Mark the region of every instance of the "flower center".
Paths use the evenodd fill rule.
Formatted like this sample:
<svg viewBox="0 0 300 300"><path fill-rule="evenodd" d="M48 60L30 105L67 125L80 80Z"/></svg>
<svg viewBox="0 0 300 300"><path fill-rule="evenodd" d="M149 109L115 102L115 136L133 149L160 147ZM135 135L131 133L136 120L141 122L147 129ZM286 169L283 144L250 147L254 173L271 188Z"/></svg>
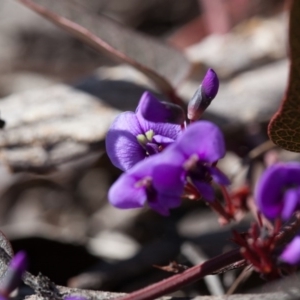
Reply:
<svg viewBox="0 0 300 300"><path fill-rule="evenodd" d="M148 156L149 156L157 153L162 151L163 147L155 141L154 140L153 138L155 134L155 132L151 129L144 134L140 134L136 136L137 140L141 146L145 149L147 157Z"/></svg>
<svg viewBox="0 0 300 300"><path fill-rule="evenodd" d="M147 176L143 178L135 183L135 187L138 188L142 187L146 187L147 189L151 187L152 185L152 178L149 176Z"/></svg>
<svg viewBox="0 0 300 300"><path fill-rule="evenodd" d="M135 183L135 187L138 188L144 187L146 192L148 201L151 202L155 202L155 201L157 197L157 193L155 189L153 187L152 183L152 179L150 176L146 176Z"/></svg>
<svg viewBox="0 0 300 300"><path fill-rule="evenodd" d="M153 130L152 129L148 131L144 134L140 134L136 136L138 142L139 142L141 146L146 147L147 143L152 142L153 137L155 134Z"/></svg>
<svg viewBox="0 0 300 300"><path fill-rule="evenodd" d="M195 154L193 154L184 162L183 167L187 172L188 176L189 176L196 179L201 180L208 182L212 181L211 180L211 176L207 167L207 164L205 163L201 163L199 160L198 156Z"/></svg>

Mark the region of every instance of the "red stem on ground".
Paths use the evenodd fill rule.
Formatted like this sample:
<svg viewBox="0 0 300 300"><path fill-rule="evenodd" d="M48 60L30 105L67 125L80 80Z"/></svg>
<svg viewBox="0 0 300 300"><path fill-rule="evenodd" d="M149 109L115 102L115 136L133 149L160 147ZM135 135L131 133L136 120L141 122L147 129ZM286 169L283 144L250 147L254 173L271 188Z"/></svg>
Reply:
<svg viewBox="0 0 300 300"><path fill-rule="evenodd" d="M207 261L202 264L195 266L187 270L180 274L175 275L157 283L132 293L123 297L117 299L124 300L151 300L176 291L181 288L198 280L214 272L242 259L239 249L235 249L231 251L213 258Z"/></svg>
<svg viewBox="0 0 300 300"><path fill-rule="evenodd" d="M199 265L193 267L180 274L176 275L132 293L123 297L117 298L121 300L151 300L176 291L206 276L216 272L221 269L243 260L243 256L241 254L240 249L235 249L226 253L213 258ZM284 227L281 232L279 232L275 239L275 245L278 246L283 244L290 240L299 230L300 226L300 212L295 215L296 220L287 226Z"/></svg>

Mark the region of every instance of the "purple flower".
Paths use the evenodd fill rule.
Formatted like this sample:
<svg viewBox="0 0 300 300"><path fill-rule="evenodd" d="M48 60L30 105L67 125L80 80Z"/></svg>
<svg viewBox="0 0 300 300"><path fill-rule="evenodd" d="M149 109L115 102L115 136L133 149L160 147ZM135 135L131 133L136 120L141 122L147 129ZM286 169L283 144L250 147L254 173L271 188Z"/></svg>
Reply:
<svg viewBox="0 0 300 300"><path fill-rule="evenodd" d="M181 130L180 125L165 123L160 123L150 122L144 119L141 114L141 111L149 99L149 93L145 92L142 96L135 113L131 112L125 112L121 114L115 119L108 132L106 138L106 148L108 156L114 165L122 170L128 170L140 161L149 156L157 153L176 140ZM151 101L157 100L151 95ZM160 109L155 113L160 114Z"/></svg>
<svg viewBox="0 0 300 300"><path fill-rule="evenodd" d="M137 164L125 173L123 173L120 177L112 186L109 191L108 197L111 204L116 207L124 209L143 207L147 201L149 206L163 215L169 215L169 209L179 206L181 201L180 197L183 191L184 185L183 171L179 166L176 160L176 153L171 156L169 151L165 151L155 155Z"/></svg>
<svg viewBox="0 0 300 300"><path fill-rule="evenodd" d="M218 127L212 123L207 121L199 121L190 125L171 147L178 153L177 157L181 154L181 158L176 160L181 163L181 166L185 171L186 176L190 178L192 182L197 188L205 199L209 201L214 200L214 191L211 185L212 178L218 184L226 185L229 184L228 178L216 168L212 165L224 156L226 151L225 146L224 138L222 133Z"/></svg>
<svg viewBox="0 0 300 300"><path fill-rule="evenodd" d="M206 74L202 82L202 83L196 91L189 103L188 106L188 119L192 120L193 121L198 120L210 104L217 94L219 86L219 80L217 75L214 71L213 69L209 69Z"/></svg>
<svg viewBox="0 0 300 300"><path fill-rule="evenodd" d="M285 220L289 219L295 211L300 208L300 164L295 162L292 163L276 164L267 169L263 174L256 189L256 199L259 210L269 219L273 219L280 217Z"/></svg>
<svg viewBox="0 0 300 300"><path fill-rule="evenodd" d="M13 257L9 265L6 273L5 276L0 285L0 294L5 297L7 297L13 290L17 288L25 271L27 267L27 257L25 252L21 251L20 251Z"/></svg>
<svg viewBox="0 0 300 300"><path fill-rule="evenodd" d="M281 254L279 258L284 262L285 262L291 265L299 265L300 263L300 236L296 236L286 247Z"/></svg>
<svg viewBox="0 0 300 300"><path fill-rule="evenodd" d="M175 142L161 153L154 155L146 160L140 162L121 176L114 184L111 188L108 195L110 203L116 207L126 209L143 207L147 201L149 206L153 209L164 215L169 215L169 209L179 206L181 202L181 196L188 178L190 178L194 184L205 198L210 201L214 200L214 191L210 183L212 179L221 184L229 184L228 179L217 169L212 164L224 156L225 152L224 139L222 134L218 127L211 123L206 121L192 123Z"/></svg>

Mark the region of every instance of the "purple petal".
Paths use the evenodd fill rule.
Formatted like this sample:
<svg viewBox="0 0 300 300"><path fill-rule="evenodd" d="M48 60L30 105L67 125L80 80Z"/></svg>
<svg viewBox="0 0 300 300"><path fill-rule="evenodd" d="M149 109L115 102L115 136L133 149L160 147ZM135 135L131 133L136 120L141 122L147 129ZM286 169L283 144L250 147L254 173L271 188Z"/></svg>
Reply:
<svg viewBox="0 0 300 300"><path fill-rule="evenodd" d="M145 120L156 123L163 123L182 124L184 121L184 113L181 107L172 103L164 102L159 101L156 97L149 92L145 91L142 95L136 112L139 112Z"/></svg>
<svg viewBox="0 0 300 300"><path fill-rule="evenodd" d="M259 209L267 218L272 219L281 216L281 213L284 206L283 201L284 191L289 188L294 187L300 186L300 163L287 163L285 164L276 164L272 166L265 171L261 177L257 186L255 196L257 204Z"/></svg>
<svg viewBox="0 0 300 300"><path fill-rule="evenodd" d="M181 196L184 190L185 180L185 171L182 167L184 161L184 157L178 152L177 152L173 146L169 146L166 150L159 154L155 155L150 163L152 167L152 179L153 187L157 195L155 199L148 199L149 206L158 212L163 215L169 215L169 209L180 206L181 200Z"/></svg>
<svg viewBox="0 0 300 300"><path fill-rule="evenodd" d="M147 178L152 178L152 171L156 161L157 161L157 155L153 155L155 156L150 157L145 160L141 161L128 171L120 176L118 180L112 185L109 191L108 196L109 202L114 206L120 208L138 208L144 206L147 199L147 194L144 186L140 184L141 180Z"/></svg>
<svg viewBox="0 0 300 300"><path fill-rule="evenodd" d="M9 265L6 273L4 278L1 282L0 287L0 294L4 296L8 296L11 292L17 288L21 281L21 279L27 267L27 257L25 252L21 251L20 251L13 257Z"/></svg>
<svg viewBox="0 0 300 300"><path fill-rule="evenodd" d="M145 187L142 186L138 187L136 185L138 181L135 177L129 174L125 173L111 186L108 194L108 198L110 203L114 206L118 208L124 209L133 208L138 208L143 207L146 201L146 194Z"/></svg>
<svg viewBox="0 0 300 300"><path fill-rule="evenodd" d="M171 195L158 195L158 201L160 202L164 202L168 208L172 209L173 208L179 207L181 203L181 197L179 195L175 196Z"/></svg>
<svg viewBox="0 0 300 300"><path fill-rule="evenodd" d="M87 299L83 297L78 295L71 295L73 296L68 296L63 299L65 300L85 300Z"/></svg>
<svg viewBox="0 0 300 300"><path fill-rule="evenodd" d="M200 121L190 124L182 135L177 138L176 145L177 149L180 151L188 158L195 153L199 158L199 162L208 162L212 163L222 158L225 154L225 145L224 138L222 133L218 127L212 123L207 121Z"/></svg>
<svg viewBox="0 0 300 300"><path fill-rule="evenodd" d="M296 265L300 263L300 237L297 236L292 240L284 250L280 256L280 259L285 262L292 265Z"/></svg>
<svg viewBox="0 0 300 300"><path fill-rule="evenodd" d="M173 208L179 207L181 203L181 199L179 196L159 195L158 194L157 199L154 200L156 201L149 201L148 203L151 208L156 211L162 215L167 216L170 214L169 210Z"/></svg>
<svg viewBox="0 0 300 300"><path fill-rule="evenodd" d="M283 208L281 214L282 219L287 220L290 218L297 208L299 200L299 190L297 189L290 189L286 191L285 192L283 198Z"/></svg>
<svg viewBox="0 0 300 300"><path fill-rule="evenodd" d="M147 156L142 146L138 143L136 135L144 133L141 128L137 118L135 114L131 112L124 112L117 117L114 121L109 130L106 137L106 150L109 157L112 163L117 167L122 170L127 170L134 166L138 162L142 160Z"/></svg>
<svg viewBox="0 0 300 300"><path fill-rule="evenodd" d="M147 151L149 154L150 155L151 155L159 153L159 146L157 144L153 143L147 143L146 146Z"/></svg>
<svg viewBox="0 0 300 300"><path fill-rule="evenodd" d="M160 164L154 166L153 171L153 187L157 190L158 194L163 195L177 196L180 197L183 192L184 188L185 181L184 180L184 176L185 172L181 164L178 164L178 161L175 161L176 157L172 157L173 159L169 162L164 161ZM163 156L161 156L161 157L163 161Z"/></svg>
<svg viewBox="0 0 300 300"><path fill-rule="evenodd" d="M204 94L207 98L212 100L216 95L218 91L219 87L219 80L217 75L213 69L209 69L206 74L202 82L202 90Z"/></svg>
<svg viewBox="0 0 300 300"><path fill-rule="evenodd" d="M150 208L154 210L160 214L164 216L169 216L170 212L169 211L169 207L166 205L165 205L163 201L159 200L157 198L151 201L148 201L148 204Z"/></svg>
<svg viewBox="0 0 300 300"><path fill-rule="evenodd" d="M210 173L212 177L215 182L221 185L229 185L230 183L230 181L225 174L224 174L218 169L214 167L206 167L208 168Z"/></svg>
<svg viewBox="0 0 300 300"><path fill-rule="evenodd" d="M147 121L164 123L170 116L170 111L167 109L165 107L154 95L147 91L142 95L137 108L136 112L140 112L143 118L147 120Z"/></svg>
<svg viewBox="0 0 300 300"><path fill-rule="evenodd" d="M157 164L161 163L160 154L156 154L140 162L133 167L125 173L121 175L117 181L112 185L109 191L108 196L109 201L112 205L116 207L125 209L130 208L136 208L143 207L147 199L147 195L145 187L140 184L141 180L147 178L152 178L153 169Z"/></svg>
<svg viewBox="0 0 300 300"><path fill-rule="evenodd" d="M10 268L13 269L21 274L22 274L26 271L27 267L27 256L25 252L23 251L19 251L12 259L9 265Z"/></svg>
<svg viewBox="0 0 300 300"><path fill-rule="evenodd" d="M211 185L207 183L202 181L196 180L193 178L192 177L192 181L203 197L206 200L210 202L214 200L215 199L215 195L214 190Z"/></svg>
<svg viewBox="0 0 300 300"><path fill-rule="evenodd" d="M160 144L164 146L166 146L174 142L174 140L168 137L165 137L160 135L157 135L153 136L153 141L158 144Z"/></svg>
<svg viewBox="0 0 300 300"><path fill-rule="evenodd" d="M218 91L219 85L219 81L217 76L215 72L211 69L209 69L206 74L202 83L198 88L188 104L188 119L195 121L199 119L203 113L207 108L215 97Z"/></svg>
<svg viewBox="0 0 300 300"><path fill-rule="evenodd" d="M144 133L145 133L150 130L154 130L154 135L160 135L162 136L171 138L172 140L176 140L181 131L181 126L179 125L167 123L159 123L147 121L142 115L141 112L140 105L139 105L136 111L136 115L140 125Z"/></svg>
<svg viewBox="0 0 300 300"><path fill-rule="evenodd" d="M191 99L188 104L188 107L187 116L189 120L196 121L200 118L205 110L209 105L211 101L206 99L203 95L201 87L201 85L200 85Z"/></svg>

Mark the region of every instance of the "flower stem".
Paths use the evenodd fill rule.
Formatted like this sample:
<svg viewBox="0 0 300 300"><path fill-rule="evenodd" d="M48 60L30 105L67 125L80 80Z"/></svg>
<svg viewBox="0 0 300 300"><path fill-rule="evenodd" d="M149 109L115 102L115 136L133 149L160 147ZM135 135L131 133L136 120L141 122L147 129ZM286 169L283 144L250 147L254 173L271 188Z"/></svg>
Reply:
<svg viewBox="0 0 300 300"><path fill-rule="evenodd" d="M241 266L245 266L241 253L239 248L238 248L213 258L199 265L192 267L180 274L173 276L154 284L117 299L124 300L151 300L176 291L210 274L219 272L218 271L238 262ZM280 246L290 240L300 229L300 211L295 216L296 220L283 228L281 232L276 236L275 243L276 246Z"/></svg>
<svg viewBox="0 0 300 300"><path fill-rule="evenodd" d="M190 268L182 273L168 278L164 280L149 286L125 296L117 299L124 300L148 300L155 299L164 295L177 291L177 290L202 278L205 276L225 267L242 259L239 249L235 249L226 253L213 258L199 265Z"/></svg>

